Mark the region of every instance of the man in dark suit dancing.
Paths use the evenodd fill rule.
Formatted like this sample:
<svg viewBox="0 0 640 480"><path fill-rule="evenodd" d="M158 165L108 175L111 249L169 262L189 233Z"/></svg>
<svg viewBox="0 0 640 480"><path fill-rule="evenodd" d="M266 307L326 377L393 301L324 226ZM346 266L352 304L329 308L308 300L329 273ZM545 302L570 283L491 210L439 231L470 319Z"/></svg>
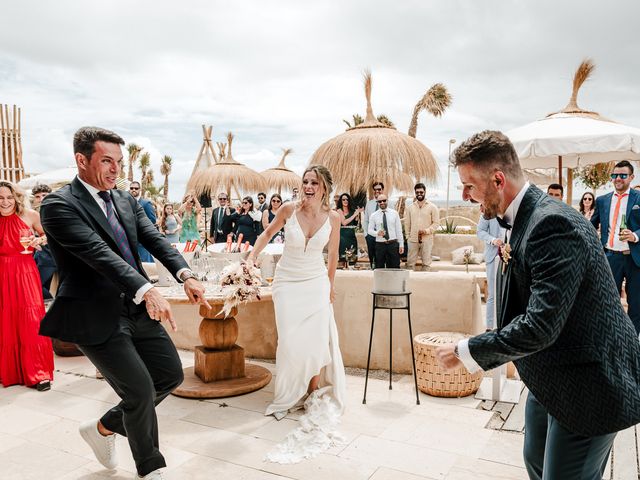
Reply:
<svg viewBox="0 0 640 480"><path fill-rule="evenodd" d="M616 164L611 175L615 191L597 198L591 221L596 228L600 227L601 243L605 250L605 254L612 270L618 291L622 290L622 283L626 278L626 290L629 315L638 333L640 332L640 191L629 188L634 176L634 169L631 163L625 160Z"/></svg>
<svg viewBox="0 0 640 480"><path fill-rule="evenodd" d="M229 215L235 212L234 208L228 206L228 197L226 193L222 192L218 196L219 207L215 208L212 215L210 230L210 236L214 243L226 242L227 235L233 231L233 223Z"/></svg>
<svg viewBox="0 0 640 480"><path fill-rule="evenodd" d="M640 422L640 345L631 321L622 308L611 272L595 231L586 219L574 209L550 197L526 182L514 149L508 138L499 132L485 131L471 137L455 151L453 162L463 184L463 198L483 204L486 218L497 217L507 231L506 244L501 250L496 293L498 329L438 349L437 357L446 370L466 366L469 371L488 370L513 360L522 379L530 391L526 406L524 458L529 478L546 480L601 479L616 432Z"/></svg>
<svg viewBox="0 0 640 480"><path fill-rule="evenodd" d="M150 283L144 271L136 247L140 242L181 281L191 302L208 305L204 297L204 288L194 277L183 259L150 222L141 206L129 194L114 189L122 163L121 138L113 132L95 127L83 127L74 135L74 151L79 174L71 183L46 198L41 207L42 223L58 267L60 282L56 298L42 321L40 334L75 343L100 371L122 400L117 406L106 412L102 418L89 421L80 426L80 434L91 447L98 460L107 468L116 468L114 432L127 437L136 465L139 478L160 479L165 460L159 450L158 429L155 406L183 381L180 359L172 342L160 322L166 320L176 330L170 305Z"/></svg>

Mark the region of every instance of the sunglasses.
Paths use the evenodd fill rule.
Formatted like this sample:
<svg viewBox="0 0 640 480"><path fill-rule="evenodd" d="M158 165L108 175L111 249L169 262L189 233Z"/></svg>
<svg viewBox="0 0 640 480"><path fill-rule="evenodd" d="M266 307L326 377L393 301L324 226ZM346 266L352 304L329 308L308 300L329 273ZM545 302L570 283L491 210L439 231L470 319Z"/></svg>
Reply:
<svg viewBox="0 0 640 480"><path fill-rule="evenodd" d="M243 201L242 204L249 204L249 202L247 201Z"/></svg>
<svg viewBox="0 0 640 480"><path fill-rule="evenodd" d="M376 192L382 192L382 189L378 188L374 188L373 191Z"/></svg>
<svg viewBox="0 0 640 480"><path fill-rule="evenodd" d="M623 180L628 178L629 174L625 173L612 173L610 176L612 180L615 180L617 178L623 179Z"/></svg>
<svg viewBox="0 0 640 480"><path fill-rule="evenodd" d="M275 203L281 203L281 200L275 199L274 199L270 202Z"/></svg>
<svg viewBox="0 0 640 480"><path fill-rule="evenodd" d="M593 201L593 198L589 197L584 197L583 201Z"/></svg>
<svg viewBox="0 0 640 480"><path fill-rule="evenodd" d="M140 190L140 188L138 187L130 187L130 190Z"/></svg>
<svg viewBox="0 0 640 480"><path fill-rule="evenodd" d="M228 199L225 197L221 197L217 199L220 201L225 201Z"/></svg>
<svg viewBox="0 0 640 480"><path fill-rule="evenodd" d="M377 203L387 203L387 200L377 200Z"/></svg>

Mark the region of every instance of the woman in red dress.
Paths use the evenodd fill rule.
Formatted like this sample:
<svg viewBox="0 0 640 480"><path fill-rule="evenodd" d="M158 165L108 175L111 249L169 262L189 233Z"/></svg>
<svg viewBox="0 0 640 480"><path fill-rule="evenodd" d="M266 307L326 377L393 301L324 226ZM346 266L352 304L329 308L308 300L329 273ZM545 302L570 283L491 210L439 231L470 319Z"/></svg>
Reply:
<svg viewBox="0 0 640 480"><path fill-rule="evenodd" d="M53 352L50 338L38 335L41 320L45 312L39 274L33 256L33 248L37 248L46 241L38 213L25 207L24 196L12 183L0 181L0 382L5 387L17 384L22 384L42 391L49 390L53 375ZM25 249L21 244L21 239L26 240L28 236L29 242ZM32 231L37 232L40 236L36 238ZM29 253L21 253L28 249Z"/></svg>

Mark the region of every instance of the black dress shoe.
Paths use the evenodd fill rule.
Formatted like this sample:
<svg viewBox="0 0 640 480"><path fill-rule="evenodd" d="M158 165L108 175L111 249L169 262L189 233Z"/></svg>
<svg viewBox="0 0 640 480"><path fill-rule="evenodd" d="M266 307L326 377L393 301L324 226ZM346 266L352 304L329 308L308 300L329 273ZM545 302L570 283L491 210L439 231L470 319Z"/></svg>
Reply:
<svg viewBox="0 0 640 480"><path fill-rule="evenodd" d="M49 380L45 380L40 382L35 386L36 390L41 392L50 390L51 388L51 384Z"/></svg>

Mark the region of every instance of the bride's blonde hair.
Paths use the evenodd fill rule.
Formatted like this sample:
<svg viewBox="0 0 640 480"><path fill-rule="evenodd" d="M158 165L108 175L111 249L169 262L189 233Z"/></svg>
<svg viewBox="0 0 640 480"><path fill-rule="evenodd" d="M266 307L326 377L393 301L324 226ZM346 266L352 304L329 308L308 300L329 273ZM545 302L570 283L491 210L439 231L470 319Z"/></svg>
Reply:
<svg viewBox="0 0 640 480"><path fill-rule="evenodd" d="M332 190L333 184L332 176L330 172L325 166L319 165L311 165L305 169L302 176L303 180L306 174L310 172L314 172L323 186L324 187L324 191L322 199L322 205L327 209L331 209L329 196Z"/></svg>

